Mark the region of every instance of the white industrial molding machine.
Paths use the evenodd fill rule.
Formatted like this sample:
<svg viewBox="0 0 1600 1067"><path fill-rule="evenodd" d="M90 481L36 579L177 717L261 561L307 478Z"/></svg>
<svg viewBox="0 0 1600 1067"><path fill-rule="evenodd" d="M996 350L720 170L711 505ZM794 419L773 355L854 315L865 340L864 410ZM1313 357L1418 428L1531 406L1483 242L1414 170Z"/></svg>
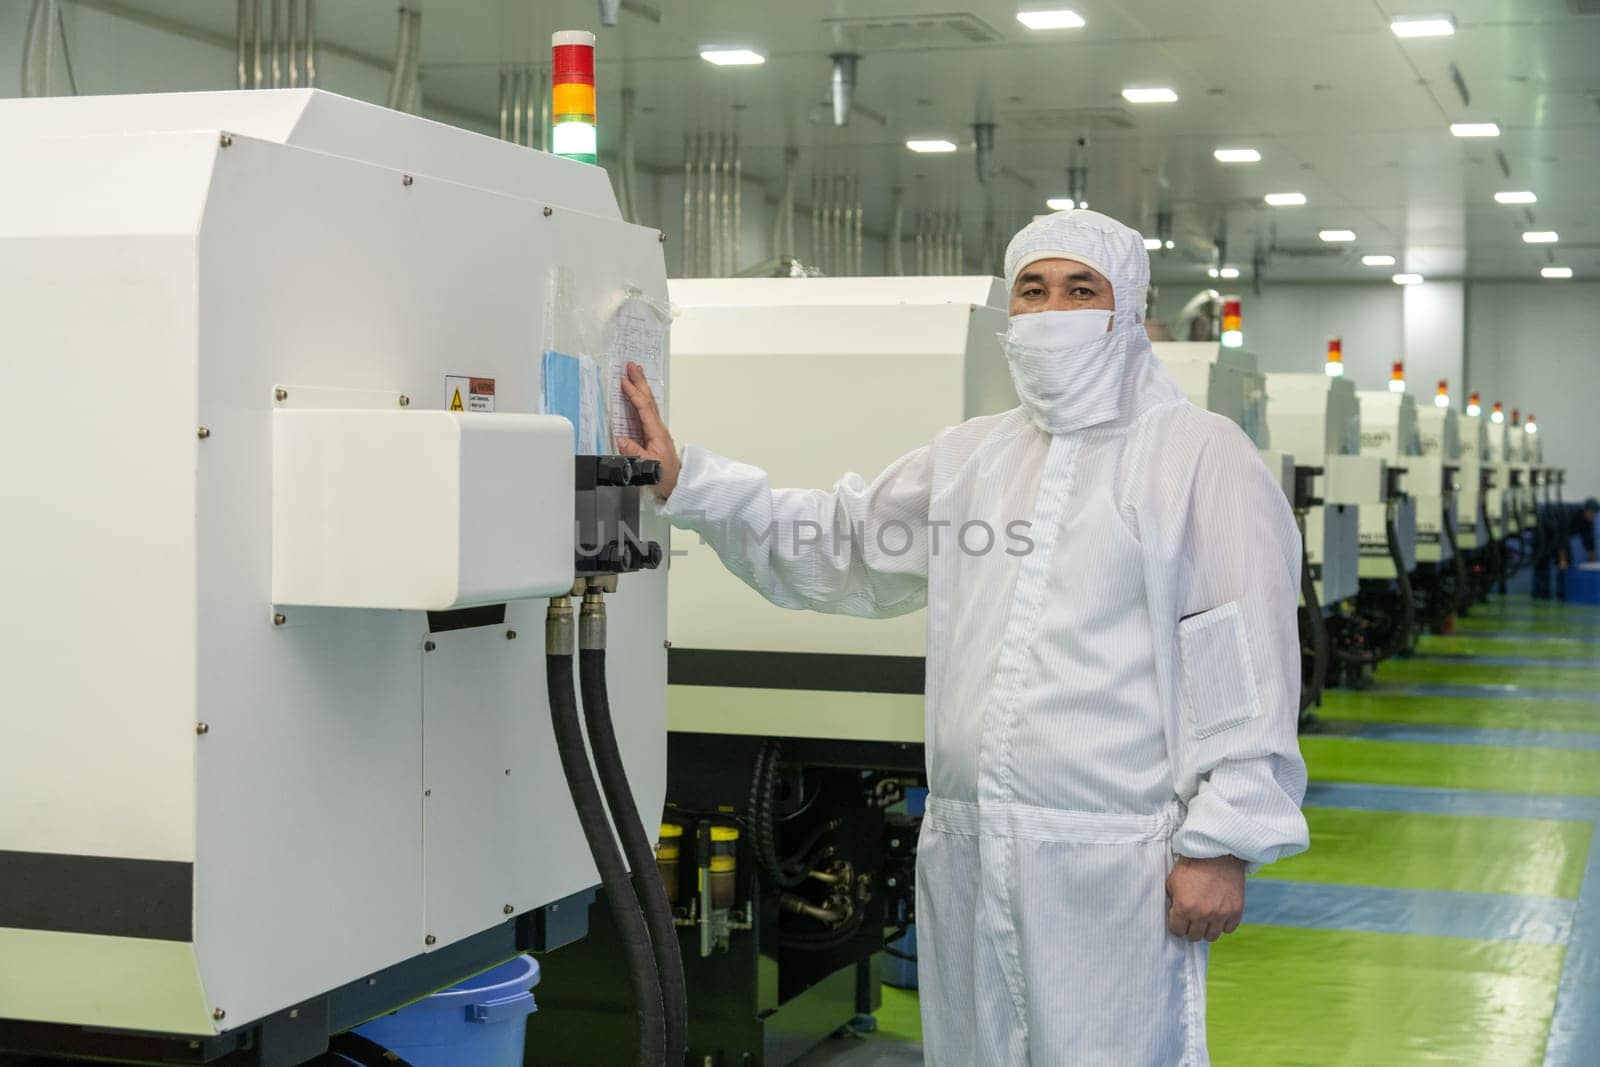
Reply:
<svg viewBox="0 0 1600 1067"><path fill-rule="evenodd" d="M653 903L651 843L665 788L667 611L664 526L638 498L659 471L618 457L574 455L574 426L543 369L554 353L604 366L648 352L618 341L615 320L668 299L659 233L623 222L603 170L315 90L0 101L6 196L0 202L0 357L27 393L0 422L0 549L8 607L0 638L0 1050L80 1055L126 1062L295 1065L325 1052L331 1036L517 954L582 937L595 885L606 882L611 912L652 938L631 960L634 993L659 985L649 1019L622 1030L642 1048L671 1047L674 987ZM575 675L581 675L595 783L576 714ZM607 806L639 885L637 903L607 820ZM626 543L596 523L635 525ZM585 594L577 620L567 595Z"/></svg>

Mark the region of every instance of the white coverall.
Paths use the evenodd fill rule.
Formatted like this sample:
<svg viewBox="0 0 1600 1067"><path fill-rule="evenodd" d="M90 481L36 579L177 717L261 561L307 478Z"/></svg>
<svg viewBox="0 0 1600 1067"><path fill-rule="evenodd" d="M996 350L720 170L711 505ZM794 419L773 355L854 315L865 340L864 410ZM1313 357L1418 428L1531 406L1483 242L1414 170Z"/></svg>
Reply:
<svg viewBox="0 0 1600 1067"><path fill-rule="evenodd" d="M1020 232L1006 255L1008 279L1031 260L1059 257L1089 262L1112 281L1116 304L1112 332L1068 361L1018 370L1026 351L1007 341L1022 407L954 426L868 482L848 474L830 491L772 489L764 471L688 446L679 482L661 512L710 542L730 569L776 605L882 618L928 606L925 734L930 790L916 864L919 977L927 1063L959 1067L983 1064L1203 1066L1207 946L1169 933L1165 884L1175 857L1237 856L1253 867L1305 849L1309 836L1300 810L1307 774L1296 743L1300 539L1287 502L1243 433L1228 420L1192 406L1156 361L1141 324L1149 266L1140 235L1093 211L1049 215ZM1007 531L1024 519L1031 550ZM857 534L817 539L813 525Z"/></svg>

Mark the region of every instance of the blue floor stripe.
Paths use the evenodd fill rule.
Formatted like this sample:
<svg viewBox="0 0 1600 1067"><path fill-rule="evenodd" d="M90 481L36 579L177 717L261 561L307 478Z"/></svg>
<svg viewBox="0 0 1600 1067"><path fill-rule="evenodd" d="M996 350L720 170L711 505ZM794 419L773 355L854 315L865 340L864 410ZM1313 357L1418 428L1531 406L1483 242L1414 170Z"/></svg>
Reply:
<svg viewBox="0 0 1600 1067"><path fill-rule="evenodd" d="M1573 731L1549 731L1459 727L1442 725L1375 722L1330 719L1324 720L1322 734L1383 741L1582 750L1600 750L1600 733Z"/></svg>
<svg viewBox="0 0 1600 1067"><path fill-rule="evenodd" d="M1306 807L1324 807L1382 811L1579 820L1600 821L1600 798L1579 796L1494 793L1442 788L1376 785L1336 782L1314 782L1308 788L1304 803ZM1591 863L1596 854L1591 850Z"/></svg>
<svg viewBox="0 0 1600 1067"><path fill-rule="evenodd" d="M1600 635L1561 633L1535 633L1524 630L1496 631L1471 631L1459 631L1455 636L1477 638L1488 638L1498 640L1536 642L1555 642L1574 645L1593 645L1600 644ZM1594 624L1584 623L1586 627Z"/></svg>
<svg viewBox="0 0 1600 1067"><path fill-rule="evenodd" d="M1428 654L1414 656L1414 660L1425 661L1480 664L1488 666L1549 668L1558 669L1594 669L1600 666L1600 650L1594 657L1550 658L1511 656L1492 656L1465 654Z"/></svg>
<svg viewBox="0 0 1600 1067"><path fill-rule="evenodd" d="M1247 884L1246 923L1322 929L1466 938L1475 940L1559 944L1567 943L1573 928L1576 902L1557 898L1284 881L1254 878Z"/></svg>
<svg viewBox="0 0 1600 1067"><path fill-rule="evenodd" d="M1577 1067L1581 1064L1594 1064L1600 1044L1600 826L1591 840L1582 888L1562 972L1544 1060L1545 1067Z"/></svg>
<svg viewBox="0 0 1600 1067"><path fill-rule="evenodd" d="M1391 686L1380 683L1372 689L1373 693L1470 699L1487 697L1514 698L1600 703L1600 691L1588 690L1557 690L1525 687L1514 685L1481 685L1427 684L1404 686Z"/></svg>

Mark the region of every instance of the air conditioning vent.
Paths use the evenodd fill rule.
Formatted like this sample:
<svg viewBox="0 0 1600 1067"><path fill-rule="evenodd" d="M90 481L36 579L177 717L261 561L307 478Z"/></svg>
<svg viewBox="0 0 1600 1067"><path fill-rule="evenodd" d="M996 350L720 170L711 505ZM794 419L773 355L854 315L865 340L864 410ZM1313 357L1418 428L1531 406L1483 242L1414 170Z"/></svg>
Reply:
<svg viewBox="0 0 1600 1067"><path fill-rule="evenodd" d="M824 25L841 33L841 39L853 47L872 50L882 50L988 44L1002 41L1001 35L988 23L976 15L968 12L943 12L924 14L830 17L822 19Z"/></svg>
<svg viewBox="0 0 1600 1067"><path fill-rule="evenodd" d="M1134 125L1132 117L1126 110L1118 107L1087 107L1080 108L1015 110L1002 112L999 120L1003 130L1035 134L1073 133L1096 128L1131 129Z"/></svg>

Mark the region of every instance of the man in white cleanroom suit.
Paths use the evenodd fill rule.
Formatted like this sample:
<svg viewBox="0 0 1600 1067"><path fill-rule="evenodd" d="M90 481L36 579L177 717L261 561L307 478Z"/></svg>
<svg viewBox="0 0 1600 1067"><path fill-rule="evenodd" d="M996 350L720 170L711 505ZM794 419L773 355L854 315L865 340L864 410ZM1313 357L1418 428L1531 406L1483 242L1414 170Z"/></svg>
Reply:
<svg viewBox="0 0 1600 1067"><path fill-rule="evenodd" d="M689 445L680 459L642 379L633 369L626 390L641 412L644 440L624 449L663 460L662 511L677 525L699 532L735 573L777 605L864 616L892 616L928 606L926 737L930 792L918 853L919 980L928 1063L1192 1067L1205 1064L1206 945L1239 924L1246 870L1307 848L1308 832L1300 810L1307 774L1296 744L1300 651L1296 620L1302 548L1288 503L1246 437L1232 422L1192 406L1154 358L1142 321L1150 266L1141 235L1094 211L1044 216L1017 233L1005 255L1013 312L1004 346L1021 407L951 427L868 482L849 473L830 491L771 488L765 472Z"/></svg>

